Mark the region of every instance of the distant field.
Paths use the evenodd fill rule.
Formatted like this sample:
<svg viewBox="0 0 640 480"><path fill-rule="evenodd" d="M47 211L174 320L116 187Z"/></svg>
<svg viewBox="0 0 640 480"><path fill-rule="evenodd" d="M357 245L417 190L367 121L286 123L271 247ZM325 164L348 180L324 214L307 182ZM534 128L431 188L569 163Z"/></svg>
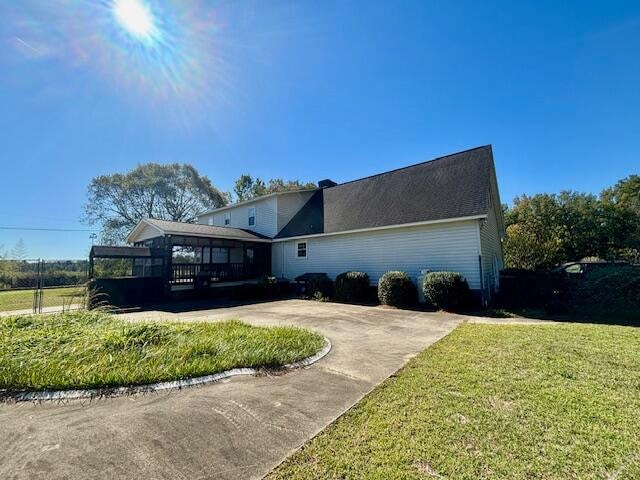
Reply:
<svg viewBox="0 0 640 480"><path fill-rule="evenodd" d="M79 303L81 295L84 295L84 287L71 286L73 287L47 288L43 290L43 307L50 307L74 304ZM31 289L27 290L16 290L0 291L0 311L10 311L31 309L33 305L34 290Z"/></svg>

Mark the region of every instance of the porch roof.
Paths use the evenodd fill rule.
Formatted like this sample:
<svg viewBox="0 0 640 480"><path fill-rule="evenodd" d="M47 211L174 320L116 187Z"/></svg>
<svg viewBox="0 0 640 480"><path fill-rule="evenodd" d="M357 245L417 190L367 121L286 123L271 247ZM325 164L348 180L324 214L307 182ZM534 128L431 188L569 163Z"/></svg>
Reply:
<svg viewBox="0 0 640 480"><path fill-rule="evenodd" d="M91 259L95 257L100 258L152 258L154 255L151 249L147 247L116 246L105 246L97 245L91 248L90 255Z"/></svg>
<svg viewBox="0 0 640 480"><path fill-rule="evenodd" d="M179 235L200 237L222 239L239 240L257 242L271 242L270 238L252 231L231 227L215 226L147 218L141 220L138 224L132 231L127 238L127 242L131 243L161 236L170 235Z"/></svg>

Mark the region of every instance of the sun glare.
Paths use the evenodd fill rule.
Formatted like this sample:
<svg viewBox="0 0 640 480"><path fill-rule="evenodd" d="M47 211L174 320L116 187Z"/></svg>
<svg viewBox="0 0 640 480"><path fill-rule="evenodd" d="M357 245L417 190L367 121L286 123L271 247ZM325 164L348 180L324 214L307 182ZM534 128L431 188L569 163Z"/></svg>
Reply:
<svg viewBox="0 0 640 480"><path fill-rule="evenodd" d="M113 10L115 17L120 25L131 35L136 38L147 41L151 40L153 36L155 28L153 15L149 7L144 0L115 0L113 6Z"/></svg>

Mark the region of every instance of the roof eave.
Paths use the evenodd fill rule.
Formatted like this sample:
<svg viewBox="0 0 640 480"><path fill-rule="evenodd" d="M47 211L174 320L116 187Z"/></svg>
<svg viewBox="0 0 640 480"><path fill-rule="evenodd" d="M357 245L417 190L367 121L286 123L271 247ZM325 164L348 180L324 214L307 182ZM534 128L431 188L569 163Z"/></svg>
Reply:
<svg viewBox="0 0 640 480"><path fill-rule="evenodd" d="M430 220L400 224L384 225L382 226L331 232L293 236L289 237L274 238L272 242L278 242L308 238L329 236L367 232L412 227L417 226L434 225L444 223L485 219L489 216L487 213L462 217L457 217L442 219Z"/></svg>
<svg viewBox="0 0 640 480"><path fill-rule="evenodd" d="M251 242L260 242L269 243L273 240L269 238L264 239L259 237L249 238L239 237L223 235L219 235L200 233L188 233L184 232L165 230L164 235L192 237L211 238L218 239L233 240Z"/></svg>

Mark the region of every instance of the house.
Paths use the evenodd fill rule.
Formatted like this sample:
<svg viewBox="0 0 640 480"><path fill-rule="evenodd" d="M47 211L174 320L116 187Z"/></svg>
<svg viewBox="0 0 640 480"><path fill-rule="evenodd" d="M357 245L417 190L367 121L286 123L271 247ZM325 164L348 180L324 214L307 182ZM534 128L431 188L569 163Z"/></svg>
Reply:
<svg viewBox="0 0 640 480"><path fill-rule="evenodd" d="M503 265L501 242L504 226L491 146L483 146L406 167L340 184L327 180L320 181L316 189L271 194L202 213L194 224L144 218L132 231L127 241L137 247L150 248L163 255L169 289L185 289L270 275L292 279L307 272L325 272L331 278L347 270L365 271L374 283L388 270L403 270L416 280L424 270L447 270L462 273L477 296L486 300L498 289L499 271Z"/></svg>

